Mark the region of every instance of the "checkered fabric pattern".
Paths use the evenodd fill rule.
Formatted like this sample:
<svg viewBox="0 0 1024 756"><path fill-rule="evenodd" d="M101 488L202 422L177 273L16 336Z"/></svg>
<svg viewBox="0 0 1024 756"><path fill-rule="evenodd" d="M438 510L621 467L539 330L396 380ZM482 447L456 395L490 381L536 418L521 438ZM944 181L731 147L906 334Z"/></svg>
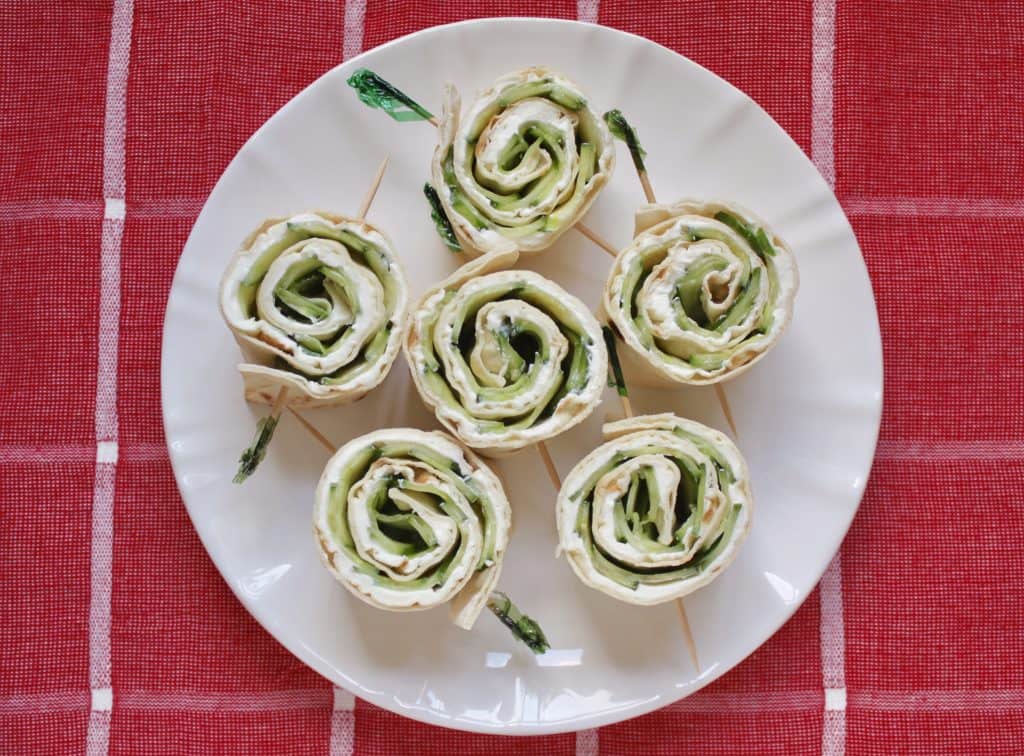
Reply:
<svg viewBox="0 0 1024 756"><path fill-rule="evenodd" d="M214 0L6 0L0 7L0 314L0 753L536 754L1007 754L1024 752L1024 282L1024 2L1017 0L687 0L498 0L218 2ZM281 648L239 606L205 554L181 504L164 446L158 392L161 323L174 266L202 202L233 154L263 121L322 72L360 51L424 27L474 17L512 14L577 18L642 34L710 68L755 98L804 148L837 193L856 230L873 280L883 334L886 403L877 458L861 511L822 584L787 625L736 670L689 699L647 716L598 730L529 739L471 735L411 722L333 688Z"/></svg>

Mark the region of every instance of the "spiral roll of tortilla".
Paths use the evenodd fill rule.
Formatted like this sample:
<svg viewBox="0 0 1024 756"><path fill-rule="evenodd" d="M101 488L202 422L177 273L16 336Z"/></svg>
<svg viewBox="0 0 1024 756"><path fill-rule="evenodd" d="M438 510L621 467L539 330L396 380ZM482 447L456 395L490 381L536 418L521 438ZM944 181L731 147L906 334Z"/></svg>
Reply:
<svg viewBox="0 0 1024 756"><path fill-rule="evenodd" d="M492 455L511 452L560 433L584 420L599 403L606 378L608 356L599 324L584 304L553 282L531 271L506 270L518 257L518 252L494 253L467 264L425 295L412 314L404 349L416 387L425 403L434 411L439 421L467 446Z"/></svg>
<svg viewBox="0 0 1024 756"><path fill-rule="evenodd" d="M359 399L384 380L397 355L404 326L408 295L405 276L389 239L369 222L323 213L304 213L282 220L268 220L248 237L229 265L220 287L220 306L223 317L234 334L246 362L240 366L247 400L271 404L282 386L289 387L288 405L309 407L343 404Z"/></svg>
<svg viewBox="0 0 1024 756"><path fill-rule="evenodd" d="M607 281L603 301L603 310L628 347L622 357L631 366L630 379L649 385L709 384L735 377L749 368L775 344L790 321L799 279L795 258L786 244L753 214L734 205L718 202L683 201L675 205L646 205L636 213L636 238L616 258Z"/></svg>
<svg viewBox="0 0 1024 756"><path fill-rule="evenodd" d="M573 82L545 68L530 68L504 75L488 90L480 94L460 118L460 98L453 85L446 85L437 145L432 164L432 182L462 247L473 254L514 250L527 254L541 252L584 215L614 168L615 150L608 128Z"/></svg>
<svg viewBox="0 0 1024 756"><path fill-rule="evenodd" d="M347 442L328 462L315 492L314 531L322 559L335 578L360 599L379 608L396 611L422 610L450 602L453 623L470 630L499 578L512 516L503 488L495 474L477 457L446 434L405 428L376 431Z"/></svg>
<svg viewBox="0 0 1024 756"><path fill-rule="evenodd" d="M560 545L576 575L589 586L630 604L649 605L678 599L709 583L731 562L750 529L752 501L746 464L735 445L723 434L698 423L667 414L641 416L604 425L605 443L581 460L567 476L557 499L557 522Z"/></svg>

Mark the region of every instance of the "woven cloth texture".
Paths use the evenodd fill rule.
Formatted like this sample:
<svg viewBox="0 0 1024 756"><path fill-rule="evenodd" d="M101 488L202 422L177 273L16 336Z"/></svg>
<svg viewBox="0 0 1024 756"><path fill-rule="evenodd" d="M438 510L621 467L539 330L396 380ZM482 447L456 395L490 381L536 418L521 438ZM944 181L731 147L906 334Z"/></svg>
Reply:
<svg viewBox="0 0 1024 756"><path fill-rule="evenodd" d="M939 754L1024 753L1024 107L1024 2L921 0L589 0L236 2L163 0L7 0L0 5L0 314L0 753L488 754ZM160 342L164 309L175 265L204 199L236 150L270 115L324 71L365 49L435 24L496 15L544 15L589 21L640 34L695 60L748 93L790 133L833 186L858 236L874 285L883 339L886 398L878 452L861 511L820 587L782 629L740 666L697 695L649 715L597 730L525 739L473 735L420 724L351 698L289 655L237 602L205 553L181 503L165 449L159 403Z"/></svg>

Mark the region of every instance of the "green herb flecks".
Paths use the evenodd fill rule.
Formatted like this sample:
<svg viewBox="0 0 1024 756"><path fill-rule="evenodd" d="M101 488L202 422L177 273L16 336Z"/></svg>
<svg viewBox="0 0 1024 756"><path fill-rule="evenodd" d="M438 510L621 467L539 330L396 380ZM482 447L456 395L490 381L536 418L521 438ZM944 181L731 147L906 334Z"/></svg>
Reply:
<svg viewBox="0 0 1024 756"><path fill-rule="evenodd" d="M550 646L543 631L537 622L520 611L506 594L496 591L489 596L487 603L488 609L511 631L514 636L526 645L536 654L546 653Z"/></svg>
<svg viewBox="0 0 1024 756"><path fill-rule="evenodd" d="M606 112L603 117L613 136L625 142L630 152L635 167L638 173L646 173L644 161L647 153L640 145L636 131L626 120L621 111L616 109Z"/></svg>
<svg viewBox="0 0 1024 756"><path fill-rule="evenodd" d="M272 415L258 420L256 433L252 444L243 451L239 459L239 468L233 479L234 483L241 484L254 472L266 455L267 448L272 438L280 417Z"/></svg>
<svg viewBox="0 0 1024 756"><path fill-rule="evenodd" d="M394 120L401 122L432 119L434 115L375 73L365 68L360 68L346 82L356 90L360 100L370 107L383 110Z"/></svg>
<svg viewBox="0 0 1024 756"><path fill-rule="evenodd" d="M617 351L616 336L610 327L606 325L602 327L604 339L609 355L609 378L608 385L615 388L617 392L620 396L627 397L628 393Z"/></svg>
<svg viewBox="0 0 1024 756"><path fill-rule="evenodd" d="M461 246L448 217L443 208L439 195L431 184L425 182L423 190L431 208L431 216L438 234L447 247L453 251L461 251Z"/></svg>

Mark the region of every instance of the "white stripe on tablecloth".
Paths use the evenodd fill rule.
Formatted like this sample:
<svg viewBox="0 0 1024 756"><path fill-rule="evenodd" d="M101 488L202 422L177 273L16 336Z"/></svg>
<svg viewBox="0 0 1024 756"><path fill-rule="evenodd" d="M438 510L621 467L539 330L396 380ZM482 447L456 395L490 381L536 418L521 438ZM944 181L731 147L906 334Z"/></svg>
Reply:
<svg viewBox="0 0 1024 756"><path fill-rule="evenodd" d="M134 691L117 694L118 708L131 710L208 712L215 711L248 712L301 710L329 710L344 715L351 715L355 702L354 697L342 689L313 688L257 692L235 692ZM1024 711L1024 688L972 689L893 691L858 690L848 694L849 706L876 711ZM805 711L821 709L823 700L822 689L811 690L730 692L702 692L665 707L670 711L690 713L753 713L769 711ZM0 698L0 714L34 714L58 711L81 711L97 705L95 692L77 690L17 694ZM596 741L588 736L597 730L584 730L577 733L577 753L596 753ZM843 695L825 696L825 707L840 708L844 705ZM110 696L110 688L100 692L100 698ZM109 706L110 698L100 703L101 708Z"/></svg>
<svg viewBox="0 0 1024 756"><path fill-rule="evenodd" d="M880 440L876 450L876 458L882 460L910 460L933 461L970 460L1024 460L1024 439L1006 439L1000 440L952 441L920 442Z"/></svg>
<svg viewBox="0 0 1024 756"><path fill-rule="evenodd" d="M851 694L851 704L863 709L890 711L1015 711L1024 710L1024 689L1006 689L1004 690L917 690L910 692L886 691L861 691Z"/></svg>
<svg viewBox="0 0 1024 756"><path fill-rule="evenodd" d="M103 169L104 214L101 244L97 371L95 408L96 462L91 528L91 584L89 626L89 676L92 706L87 734L86 751L91 756L107 753L112 703L110 645L114 492L118 451L117 378L120 302L121 242L124 222L126 99L133 18L133 0L114 0L106 86Z"/></svg>
<svg viewBox="0 0 1024 756"><path fill-rule="evenodd" d="M845 753L846 730L845 711L845 635L843 615L841 548L827 569L820 584L821 617L820 622L820 647L824 696L822 747L823 756L840 756ZM831 188L835 186L834 128L833 115L835 43L836 29L836 0L814 0L812 16L812 100L811 155L814 163Z"/></svg>
<svg viewBox="0 0 1024 756"><path fill-rule="evenodd" d="M833 108L833 72L835 48L835 28L836 0L814 0L812 23L812 102L811 155L814 163L829 185L835 187Z"/></svg>
<svg viewBox="0 0 1024 756"><path fill-rule="evenodd" d="M366 0L346 0L345 4L344 23L343 58L346 61L362 52L364 32L364 22L366 6Z"/></svg>
<svg viewBox="0 0 1024 756"><path fill-rule="evenodd" d="M75 710L81 711L88 707L90 699L90 692L83 690L76 691L57 691L53 692L17 694L4 698L0 698L0 713L7 714L33 714L62 711Z"/></svg>
<svg viewBox="0 0 1024 756"><path fill-rule="evenodd" d="M355 697L343 688L334 687L329 752L330 756L349 756L353 753L355 736Z"/></svg>
<svg viewBox="0 0 1024 756"><path fill-rule="evenodd" d="M331 690L326 688L314 688L256 692L234 693L226 692L140 691L118 694L118 708L146 710L221 711L247 712L322 709L331 706L332 696Z"/></svg>
<svg viewBox="0 0 1024 756"><path fill-rule="evenodd" d="M114 220L123 219L126 207L124 199L107 197L106 201L60 198L0 201L0 221L49 220L55 219L72 220L91 220L103 217ZM194 218L201 210L205 200L201 197L171 197L134 201L131 205L132 218Z"/></svg>
<svg viewBox="0 0 1024 756"><path fill-rule="evenodd" d="M0 221L15 221L41 219L49 220L56 219L99 219L103 212L103 203L98 200L89 200L70 198L57 198L43 199L36 199L0 201Z"/></svg>
<svg viewBox="0 0 1024 756"><path fill-rule="evenodd" d="M827 568L820 582L821 621L820 636L822 675L825 694L825 706L822 739L822 753L827 756L845 753L846 725L845 715L846 701L845 670L845 632L843 614L841 549Z"/></svg>
<svg viewBox="0 0 1024 756"><path fill-rule="evenodd" d="M167 448L164 444L156 442L145 442L133 443L127 446L118 446L115 442L102 441L95 445L47 445L43 446L21 445L0 445L0 464L36 464L59 463L107 463L121 460L136 461L157 461L169 458Z"/></svg>
<svg viewBox="0 0 1024 756"><path fill-rule="evenodd" d="M847 214L853 216L873 216L880 215L906 217L946 216L956 218L1005 218L1012 219L1024 217L1024 201L1005 200L990 198L938 197L844 197L842 204ZM89 220L100 217L104 209L104 203L98 200L83 200L71 198L36 199L0 201L0 221L13 221L43 219ZM157 198L133 201L129 208L134 219L194 218L201 210L205 201L203 197L186 196Z"/></svg>
<svg viewBox="0 0 1024 756"><path fill-rule="evenodd" d="M738 693L703 691L672 704L667 707L670 711L685 713L755 713L769 711L804 711L821 709L823 695L820 689L811 690L748 692Z"/></svg>
<svg viewBox="0 0 1024 756"><path fill-rule="evenodd" d="M851 215L946 216L964 218L990 217L995 218L1019 218L1024 216L1024 201L985 198L945 197L845 197L842 203L846 212Z"/></svg>
<svg viewBox="0 0 1024 756"><path fill-rule="evenodd" d="M596 728L576 732L575 750L576 756L596 756L599 752L599 732ZM577 0L577 17L579 21L589 23L598 23L600 0Z"/></svg>
<svg viewBox="0 0 1024 756"><path fill-rule="evenodd" d="M334 687L329 748L329 756L350 756L354 748L355 729L354 712L355 703L353 695L341 688ZM347 61L362 52L363 44L366 0L345 0L343 52L343 61Z"/></svg>
<svg viewBox="0 0 1024 756"><path fill-rule="evenodd" d="M598 24L600 0L577 0L577 16L579 21Z"/></svg>
<svg viewBox="0 0 1024 756"><path fill-rule="evenodd" d="M575 756L598 756L599 752L599 732L597 728L577 731L576 733L575 748Z"/></svg>

